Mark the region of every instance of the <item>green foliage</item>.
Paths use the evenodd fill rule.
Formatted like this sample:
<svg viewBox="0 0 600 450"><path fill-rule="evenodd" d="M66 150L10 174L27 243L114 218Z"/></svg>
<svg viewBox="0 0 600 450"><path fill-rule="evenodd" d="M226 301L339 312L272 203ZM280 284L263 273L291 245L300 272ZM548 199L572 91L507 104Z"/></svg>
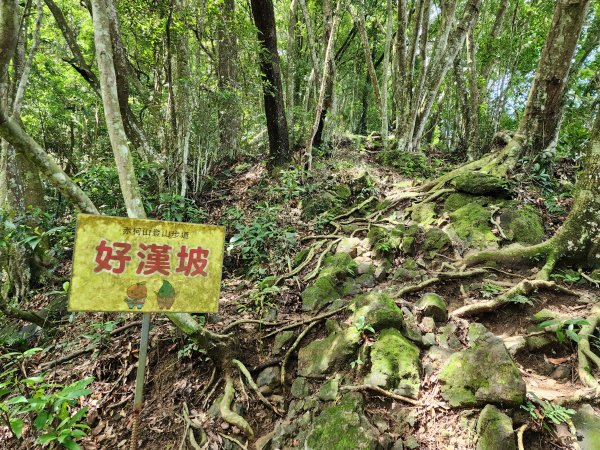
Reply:
<svg viewBox="0 0 600 450"><path fill-rule="evenodd" d="M567 408L561 405L555 404L548 401L539 399L535 393L528 393L534 399L535 403L529 400L523 405L520 407L527 412L534 421L541 422L544 427L547 428L546 421L551 421L554 425L559 425L562 423L569 423L572 417L576 412L575 410Z"/></svg>
<svg viewBox="0 0 600 450"><path fill-rule="evenodd" d="M206 212L195 204L193 200L181 196L177 194L162 193L159 197L159 203L154 212L153 213L159 220L180 222L197 223L201 223L205 222L208 216Z"/></svg>
<svg viewBox="0 0 600 450"><path fill-rule="evenodd" d="M491 298L501 293L503 290L501 287L496 285L492 283L484 283L481 288L480 291L483 298Z"/></svg>
<svg viewBox="0 0 600 450"><path fill-rule="evenodd" d="M532 300L526 296L520 294L517 294L510 296L506 299L510 302L516 304L524 305L528 305L532 306L534 304Z"/></svg>
<svg viewBox="0 0 600 450"><path fill-rule="evenodd" d="M581 280L581 276L582 275L577 272L568 270L558 273L553 273L550 277L555 280L564 282L572 284L577 282Z"/></svg>
<svg viewBox="0 0 600 450"><path fill-rule="evenodd" d="M562 320L558 319L552 319L544 321L538 324L538 328L542 329L550 328L554 331L559 342L564 343L567 337L576 343L580 342L580 337L578 333L581 327L590 324L585 319L579 318Z"/></svg>
<svg viewBox="0 0 600 450"><path fill-rule="evenodd" d="M46 382L43 376L20 378L20 364L44 349L34 348L22 353L9 353L2 355L0 359L9 361L5 364L5 370L0 375L0 420L8 426L16 439L21 439L25 426L37 436L35 444L43 445L55 443L69 450L74 450L82 448L75 442L85 436L89 427L86 423L86 418L88 407L79 408L79 398L93 393L87 388L94 378L89 377L65 386Z"/></svg>
<svg viewBox="0 0 600 450"><path fill-rule="evenodd" d="M234 228L235 232L229 240L229 244L227 248L227 254L233 257L251 278L258 278L265 275L270 269L272 273L284 267L286 256L290 257L296 242L296 233L292 230L279 228L277 221L277 215L281 208L277 206L271 206L267 203L259 203L256 207L256 212L251 220L244 220L243 215L235 211L227 215L235 220L227 225Z"/></svg>
<svg viewBox="0 0 600 450"><path fill-rule="evenodd" d="M256 312L261 317L266 311L275 307L275 302L274 297L282 291L278 286L268 286L260 287L257 289L250 292L250 302L245 304L240 303L236 306L239 313L250 309Z"/></svg>
<svg viewBox="0 0 600 450"><path fill-rule="evenodd" d="M356 329L360 334L364 336L367 332L373 333L374 335L375 331L372 325L368 323L366 323L366 319L364 315L360 315L353 324L352 326L356 328Z"/></svg>

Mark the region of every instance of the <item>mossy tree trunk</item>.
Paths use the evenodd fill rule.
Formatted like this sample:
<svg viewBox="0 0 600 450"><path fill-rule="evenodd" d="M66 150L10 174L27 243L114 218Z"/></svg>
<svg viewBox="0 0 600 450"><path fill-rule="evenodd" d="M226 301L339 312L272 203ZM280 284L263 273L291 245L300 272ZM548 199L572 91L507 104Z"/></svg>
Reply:
<svg viewBox="0 0 600 450"><path fill-rule="evenodd" d="M559 263L569 264L575 267L595 269L600 268L600 111L598 111L592 133L591 142L586 152L583 164L583 171L580 175L575 187L575 202L565 222L552 238L540 244L523 248L511 248L498 251L482 252L466 259L467 266L487 261L493 261L510 264L545 260L545 264L537 278L547 279L555 265Z"/></svg>

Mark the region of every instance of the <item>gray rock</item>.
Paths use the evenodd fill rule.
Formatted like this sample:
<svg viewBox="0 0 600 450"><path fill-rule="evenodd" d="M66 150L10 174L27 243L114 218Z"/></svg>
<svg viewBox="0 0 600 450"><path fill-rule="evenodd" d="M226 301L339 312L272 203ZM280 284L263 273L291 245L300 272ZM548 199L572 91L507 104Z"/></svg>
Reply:
<svg viewBox="0 0 600 450"><path fill-rule="evenodd" d="M273 367L268 367L261 371L256 379L256 383L259 388L263 386L268 386L272 388L276 387L279 383L280 373L279 367L275 366L271 366Z"/></svg>
<svg viewBox="0 0 600 450"><path fill-rule="evenodd" d="M512 419L493 405L486 405L480 414L477 424L477 430L478 438L476 450L516 450L515 436L514 436Z"/></svg>
<svg viewBox="0 0 600 450"><path fill-rule="evenodd" d="M357 250L360 245L361 247L361 239L357 238L343 238L338 244L336 250L336 254L343 253L349 254L353 258L357 256Z"/></svg>
<svg viewBox="0 0 600 450"><path fill-rule="evenodd" d="M325 382L320 388L318 394L318 399L325 401L332 401L336 399L338 394L339 386L339 382L337 378L335 378Z"/></svg>
<svg viewBox="0 0 600 450"><path fill-rule="evenodd" d="M428 333L432 333L435 331L436 327L435 320L431 317L424 317L421 322L420 327L423 332Z"/></svg>
<svg viewBox="0 0 600 450"><path fill-rule="evenodd" d="M600 415L588 404L584 404L579 409L572 419L577 431L578 439L581 438L578 443L581 450L596 450L600 449Z"/></svg>
<svg viewBox="0 0 600 450"><path fill-rule="evenodd" d="M292 397L299 399L306 398L309 394L309 388L308 381L303 377L297 377L292 384L291 389L291 393Z"/></svg>
<svg viewBox="0 0 600 450"><path fill-rule="evenodd" d="M447 306L445 301L442 297L435 293L425 293L421 298L416 305L418 310L420 310L424 316L431 317L437 322L443 322L447 321L448 315L447 310Z"/></svg>
<svg viewBox="0 0 600 450"><path fill-rule="evenodd" d="M272 355L276 355L280 354L282 349L294 336L294 332L290 330L284 331L277 334L274 339L274 343L272 349Z"/></svg>

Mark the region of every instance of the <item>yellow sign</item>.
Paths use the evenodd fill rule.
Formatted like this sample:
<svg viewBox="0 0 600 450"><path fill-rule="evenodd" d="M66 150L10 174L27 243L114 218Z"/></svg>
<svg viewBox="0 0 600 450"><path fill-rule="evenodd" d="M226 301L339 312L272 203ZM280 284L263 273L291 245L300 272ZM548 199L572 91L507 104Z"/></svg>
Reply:
<svg viewBox="0 0 600 450"><path fill-rule="evenodd" d="M217 312L221 278L225 227L80 214L78 218L69 301L69 311L170 312Z"/></svg>

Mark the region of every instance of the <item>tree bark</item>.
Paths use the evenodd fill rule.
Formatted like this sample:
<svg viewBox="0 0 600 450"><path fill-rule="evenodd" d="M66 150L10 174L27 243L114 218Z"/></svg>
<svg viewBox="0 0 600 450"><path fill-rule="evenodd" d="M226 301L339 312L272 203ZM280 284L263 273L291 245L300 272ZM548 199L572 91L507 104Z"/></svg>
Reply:
<svg viewBox="0 0 600 450"><path fill-rule="evenodd" d="M239 151L240 132L242 111L239 106L237 87L237 68L238 60L237 41L235 33L235 5L234 0L224 0L222 7L222 19L218 28L218 64L219 90L221 98L221 103L218 116L220 149L222 155L231 158L235 158Z"/></svg>
<svg viewBox="0 0 600 450"><path fill-rule="evenodd" d="M258 40L261 46L260 61L261 76L263 80L263 86L264 106L269 138L269 167L278 167L287 164L291 158L289 143L289 138L285 110L281 75L278 52L274 9L272 0L251 0L251 9L258 32Z"/></svg>

